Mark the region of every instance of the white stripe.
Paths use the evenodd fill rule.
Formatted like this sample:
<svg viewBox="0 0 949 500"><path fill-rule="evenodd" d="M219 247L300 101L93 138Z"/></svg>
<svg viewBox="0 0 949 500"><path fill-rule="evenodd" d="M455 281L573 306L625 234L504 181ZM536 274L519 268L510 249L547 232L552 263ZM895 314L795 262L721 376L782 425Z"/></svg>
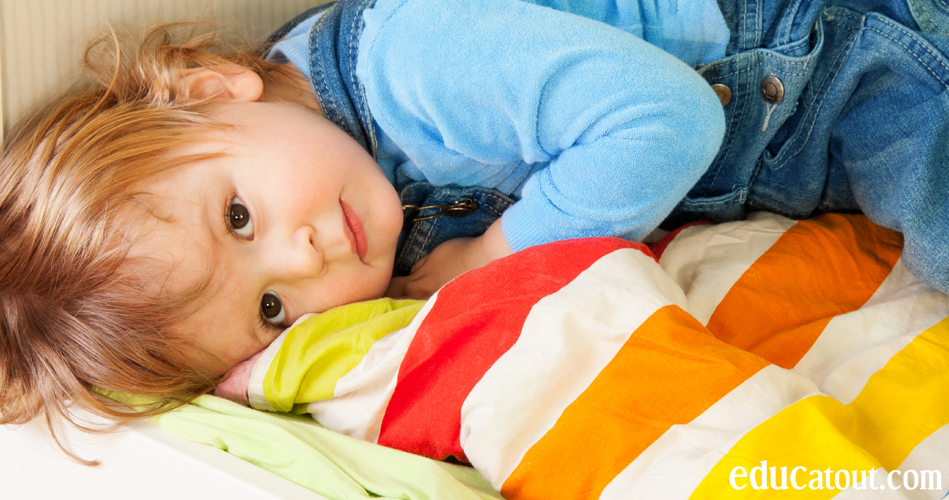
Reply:
<svg viewBox="0 0 949 500"><path fill-rule="evenodd" d="M251 373L248 380L248 401L251 407L261 410L270 411L276 411L270 405L266 398L263 386L265 376L269 368L280 349L289 331L304 322L311 317L316 316L313 314L305 314L299 318L289 327L284 330L264 351L260 358L257 359L251 369Z"/></svg>
<svg viewBox="0 0 949 500"><path fill-rule="evenodd" d="M914 493L913 498L940 499L944 498L949 490L949 462L947 458L949 447L949 425L940 428L917 445L898 468L902 471L914 470L918 473L925 471L938 470L940 474L941 488L925 491L917 489Z"/></svg>
<svg viewBox="0 0 949 500"><path fill-rule="evenodd" d="M315 420L325 427L355 438L375 443L379 436L382 420L397 383L399 370L403 359L421 323L437 301L437 292L425 304L409 325L388 335L374 343L360 362L336 382L333 399L311 402L308 407L308 411Z"/></svg>
<svg viewBox="0 0 949 500"><path fill-rule="evenodd" d="M688 310L703 326L707 324L713 313L730 289L755 261L759 258L789 229L795 225L795 221L774 214L754 213L746 220L710 226L696 226L684 229L665 249L659 262L685 292L689 302Z"/></svg>
<svg viewBox="0 0 949 500"><path fill-rule="evenodd" d="M811 379L827 394L845 404L850 404L862 390L871 376L880 370L896 354L910 343L916 336L944 319L949 313L949 296L933 289L922 283L907 270L900 260L880 287L861 309L833 318L811 348L793 370Z"/></svg>
<svg viewBox="0 0 949 500"><path fill-rule="evenodd" d="M521 461L528 449L549 431L566 407L574 401L612 359L636 329L658 309L669 304L685 307L685 295L652 258L637 250L626 249L613 252L601 258L561 290L540 300L529 312L518 340L485 374L472 390L462 406L460 442L469 460L497 490Z"/></svg>
<svg viewBox="0 0 949 500"><path fill-rule="evenodd" d="M600 497L601 500L632 499L640 498L687 499L713 468L743 436L769 418L800 400L817 393L817 387L805 378L774 365L768 365L727 394L688 424L674 425L654 442L607 485Z"/></svg>

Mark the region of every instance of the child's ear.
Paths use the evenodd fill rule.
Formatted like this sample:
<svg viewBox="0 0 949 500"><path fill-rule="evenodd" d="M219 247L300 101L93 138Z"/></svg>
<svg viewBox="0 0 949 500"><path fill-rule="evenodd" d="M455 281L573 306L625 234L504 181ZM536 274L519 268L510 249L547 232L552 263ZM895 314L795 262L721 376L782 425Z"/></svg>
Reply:
<svg viewBox="0 0 949 500"><path fill-rule="evenodd" d="M183 70L179 89L185 93L185 97L189 100L197 100L211 98L224 98L224 99L250 102L260 99L263 92L263 82L259 75L252 70L233 64L225 64L211 69L202 67Z"/></svg>

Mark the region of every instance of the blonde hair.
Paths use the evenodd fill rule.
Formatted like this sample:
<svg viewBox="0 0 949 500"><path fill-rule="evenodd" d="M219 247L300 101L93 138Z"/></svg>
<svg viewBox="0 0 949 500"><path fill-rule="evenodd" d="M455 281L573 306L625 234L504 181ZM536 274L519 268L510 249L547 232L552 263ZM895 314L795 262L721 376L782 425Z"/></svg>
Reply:
<svg viewBox="0 0 949 500"><path fill-rule="evenodd" d="M211 389L216 381L189 366L187 353L197 348L172 332L172 325L186 316L206 280L193 292L180 297L152 297L148 292L151 273L140 273L125 259L131 242L123 236L122 213L136 198L135 186L153 175L201 158L173 156L172 149L197 139L200 131L217 125L207 117L214 100L190 101L178 86L182 70L199 67L212 69L228 62L252 69L270 85L270 73L283 71L280 66L260 58L262 47L243 44L243 49L222 40L212 25L177 24L155 28L138 41L113 33L89 44L83 63L97 81L92 87L61 99L15 128L12 138L4 144L0 170L0 393L0 424L20 424L44 414L52 432L54 422L63 419L81 428L95 430L74 413L72 404L117 423L168 411ZM100 395L97 388L149 396L150 403L135 409Z"/></svg>

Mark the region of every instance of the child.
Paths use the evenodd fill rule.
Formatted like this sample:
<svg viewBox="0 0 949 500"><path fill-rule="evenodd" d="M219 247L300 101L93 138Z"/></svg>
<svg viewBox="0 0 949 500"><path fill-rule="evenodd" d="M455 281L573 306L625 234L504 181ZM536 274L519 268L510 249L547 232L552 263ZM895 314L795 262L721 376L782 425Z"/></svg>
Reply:
<svg viewBox="0 0 949 500"><path fill-rule="evenodd" d="M259 351L302 314L382 295L424 297L463 271L537 244L580 236L613 235L639 240L665 220L668 227L698 218L722 222L762 208L801 218L830 210L863 210L876 222L905 233L905 264L934 287L949 291L945 154L946 123L939 111L949 79L947 21L901 2L786 2L774 0L675 4L542 6L511 0L348 0L306 12L276 33L270 62L246 53L222 54L205 35L176 45L166 29L154 32L135 54L86 55L101 85L56 105L23 126L4 149L0 187L0 225L3 328L0 346L1 422L22 422L38 414L68 416L67 400L118 419L129 418L120 405L97 397L92 386L156 396L160 402L137 417L155 414L208 390L229 367Z"/></svg>

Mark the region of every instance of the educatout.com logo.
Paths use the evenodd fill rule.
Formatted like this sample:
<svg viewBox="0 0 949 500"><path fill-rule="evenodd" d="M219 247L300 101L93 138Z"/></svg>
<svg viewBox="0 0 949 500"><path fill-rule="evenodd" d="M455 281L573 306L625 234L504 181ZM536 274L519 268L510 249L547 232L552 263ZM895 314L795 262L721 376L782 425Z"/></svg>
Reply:
<svg viewBox="0 0 949 500"><path fill-rule="evenodd" d="M805 489L816 490L841 490L849 488L860 490L904 489L909 490L942 490L941 472L937 470L895 470L887 472L880 470L810 470L804 466L788 467L769 466L766 460L748 470L744 467L738 466L731 469L729 480L732 489L741 490L749 487L755 490L786 490L790 489L801 490Z"/></svg>

